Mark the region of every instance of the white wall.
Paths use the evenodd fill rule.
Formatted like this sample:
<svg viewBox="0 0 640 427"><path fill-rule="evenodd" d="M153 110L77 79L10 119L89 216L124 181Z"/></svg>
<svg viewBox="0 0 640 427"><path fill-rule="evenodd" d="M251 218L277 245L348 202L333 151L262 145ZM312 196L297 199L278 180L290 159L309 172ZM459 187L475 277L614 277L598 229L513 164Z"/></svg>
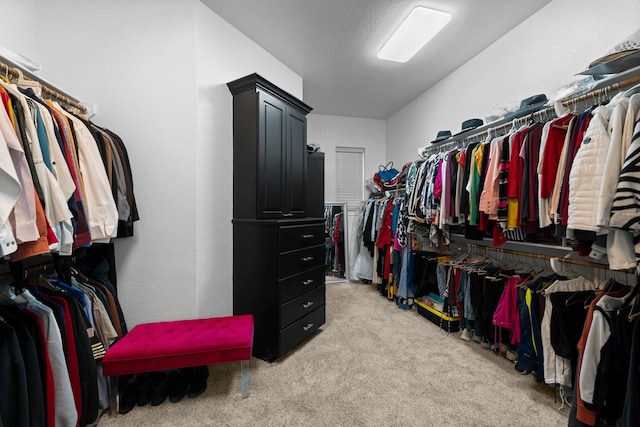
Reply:
<svg viewBox="0 0 640 427"><path fill-rule="evenodd" d="M232 313L232 206L233 192L232 97L225 83L255 72L298 98L303 100L303 83L301 78L209 9L198 2L198 44L197 105L198 115L197 134L198 146L196 162L198 166L196 196L197 218L196 230L199 237L196 244L198 289L197 301L198 315L204 317Z"/></svg>
<svg viewBox="0 0 640 427"><path fill-rule="evenodd" d="M134 237L117 240L115 245L117 265L119 296L128 324L193 317L196 313L196 290L195 247L198 237L196 227L195 155L196 147L196 26L195 1L154 0L101 2L76 0L56 1L39 0L38 17L41 22L73 22L69 25L55 26L55 38L47 31L38 32L39 51L47 78L81 99L96 102L99 112L93 122L108 127L121 136L129 152L140 219L134 224Z"/></svg>
<svg viewBox="0 0 640 427"><path fill-rule="evenodd" d="M308 115L307 138L308 143L318 145L325 154L325 201L336 201L335 158L336 147L346 147L365 148L365 159L364 174L365 178L372 178L374 173L378 170L378 165L386 163L385 144L385 134L386 122L381 120L356 118L315 114Z"/></svg>
<svg viewBox="0 0 640 427"><path fill-rule="evenodd" d="M0 0L0 11L2 11L2 25L0 25L0 46L4 47L31 59L35 60L39 57L37 49L37 36L36 31L32 31L25 29L24 22L20 17L32 17L35 24L37 5L37 0Z"/></svg>
<svg viewBox="0 0 640 427"><path fill-rule="evenodd" d="M544 93L551 97L559 88L573 80L575 74L585 69L591 61L599 57L636 30L639 26L640 4L637 0L618 0L611 2L596 0L554 0L460 68L387 120L387 158L398 164L417 159L418 148L428 145L435 137L438 131L448 129L454 134L460 131L462 121L471 118L483 118L498 106L518 104L520 100L535 94Z"/></svg>
<svg viewBox="0 0 640 427"><path fill-rule="evenodd" d="M48 1L11 0L16 11L27 11L35 24L30 29L31 42L10 27L0 26L0 45L27 52L43 64L42 76L74 96L98 104L98 114L92 121L121 135L129 153L141 221L135 222L135 237L116 240L119 295L129 326L144 322L232 314L232 232L231 217L232 171L232 97L224 83L256 71L294 95L302 99L302 79L196 0L114 0L106 2L80 0Z"/></svg>

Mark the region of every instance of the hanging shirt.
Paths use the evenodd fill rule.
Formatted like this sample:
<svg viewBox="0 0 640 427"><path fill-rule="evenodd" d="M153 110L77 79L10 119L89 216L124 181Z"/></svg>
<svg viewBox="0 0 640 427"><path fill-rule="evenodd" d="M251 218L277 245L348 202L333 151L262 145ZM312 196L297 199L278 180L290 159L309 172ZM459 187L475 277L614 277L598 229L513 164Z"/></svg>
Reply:
<svg viewBox="0 0 640 427"><path fill-rule="evenodd" d="M506 137L502 136L493 139L490 146L489 158L487 168L483 190L479 202L479 211L488 215L489 219L493 220L497 219L499 188L500 160L501 158L502 145L505 138Z"/></svg>
<svg viewBox="0 0 640 427"><path fill-rule="evenodd" d="M523 188L522 193L523 205L521 211L523 222L537 227L538 223L537 219L538 217L538 191L537 168L539 161L539 154L543 128L542 123L535 123L528 132L525 144L519 156L524 159L525 164L525 168L523 176Z"/></svg>
<svg viewBox="0 0 640 427"><path fill-rule="evenodd" d="M107 242L112 238L117 236L118 213L103 163L94 138L89 130L82 121L57 106L59 112L72 122L78 150L79 165L83 176L87 201L88 214L91 238L95 242Z"/></svg>
<svg viewBox="0 0 640 427"><path fill-rule="evenodd" d="M22 188L7 142L0 131L0 256L5 256L15 251L17 247L13 231L10 226L9 221L9 217L15 206L21 192Z"/></svg>
<svg viewBox="0 0 640 427"><path fill-rule="evenodd" d="M549 214L555 224L560 221L560 217L558 213L562 183L565 170L567 156L568 156L570 141L573 127L575 127L577 121L577 117L572 117L567 128L560 156L558 162L552 191L549 206ZM545 167L549 161L545 158Z"/></svg>
<svg viewBox="0 0 640 427"><path fill-rule="evenodd" d="M539 173L541 174L540 189L541 198L547 199L551 197L556 183L556 177L565 143L567 132L569 128L569 124L575 116L572 114L568 114L550 122L547 138L545 140L545 148L542 156L543 160L543 165Z"/></svg>
<svg viewBox="0 0 640 427"><path fill-rule="evenodd" d="M34 241L40 238L36 223L36 211L35 200L33 196L35 189L31 174L24 150L15 132L9 116L3 108L0 112L0 131L7 146L19 181L22 187L22 191L16 200L15 206L11 214L11 225L14 235L18 242L23 242Z"/></svg>
<svg viewBox="0 0 640 427"><path fill-rule="evenodd" d="M547 122L543 128L539 150L539 160L537 168L538 192L538 219L540 228L545 228L551 225L552 223L548 213L548 208L549 202L548 198L542 198L542 171L545 162L544 155L549 133L553 122Z"/></svg>

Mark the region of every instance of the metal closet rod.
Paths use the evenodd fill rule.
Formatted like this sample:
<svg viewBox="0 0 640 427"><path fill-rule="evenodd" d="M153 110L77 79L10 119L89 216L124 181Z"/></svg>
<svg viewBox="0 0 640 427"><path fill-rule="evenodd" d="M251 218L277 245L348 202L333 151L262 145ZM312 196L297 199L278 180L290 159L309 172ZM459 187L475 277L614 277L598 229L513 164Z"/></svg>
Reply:
<svg viewBox="0 0 640 427"><path fill-rule="evenodd" d="M591 99L598 98L607 97L612 94L615 94L623 88L624 88L640 83L640 76L636 76L599 89L597 89L577 97L564 100L561 100L562 104L567 107L576 105L580 103Z"/></svg>
<svg viewBox="0 0 640 427"><path fill-rule="evenodd" d="M452 240L451 243L460 246L466 246L475 249L481 249L486 251L490 250L499 253L503 253L532 258L547 260L554 258L558 259L561 262L581 266L609 270L608 264L580 260L558 256L554 256L535 253L509 249L498 248L491 246L478 245L465 242L455 241Z"/></svg>
<svg viewBox="0 0 640 427"><path fill-rule="evenodd" d="M56 88L52 88L50 84L44 81L26 70L14 65L8 65L4 59L0 63L0 74L13 78L17 78L22 77L26 79L35 81L39 83L42 89L45 94L79 110L83 113L87 113L87 108L76 99L70 96Z"/></svg>

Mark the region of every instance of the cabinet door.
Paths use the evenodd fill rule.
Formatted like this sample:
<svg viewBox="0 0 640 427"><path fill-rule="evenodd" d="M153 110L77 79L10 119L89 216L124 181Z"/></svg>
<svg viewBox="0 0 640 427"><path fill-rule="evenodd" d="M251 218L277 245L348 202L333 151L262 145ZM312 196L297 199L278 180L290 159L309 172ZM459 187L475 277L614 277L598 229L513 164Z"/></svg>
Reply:
<svg viewBox="0 0 640 427"><path fill-rule="evenodd" d="M302 113L294 109L290 108L287 113L287 161L288 175L286 183L288 187L286 194L287 199L286 201L288 216L302 217L306 215L306 205L307 201L306 184L307 163L306 116Z"/></svg>
<svg viewBox="0 0 640 427"><path fill-rule="evenodd" d="M288 211L287 204L286 189L287 169L286 122L287 106L278 99L260 91L258 119L259 123L256 190L256 213L259 218L276 218L281 217Z"/></svg>

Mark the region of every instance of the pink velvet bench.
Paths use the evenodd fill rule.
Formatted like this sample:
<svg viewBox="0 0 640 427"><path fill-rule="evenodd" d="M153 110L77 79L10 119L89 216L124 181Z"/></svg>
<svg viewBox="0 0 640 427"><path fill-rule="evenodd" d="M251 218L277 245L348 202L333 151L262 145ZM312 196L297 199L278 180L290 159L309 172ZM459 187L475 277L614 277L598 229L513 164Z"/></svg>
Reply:
<svg viewBox="0 0 640 427"><path fill-rule="evenodd" d="M254 322L252 314L213 318L149 323L137 325L107 351L102 362L104 376L113 376L174 369L231 362L241 361L241 392L244 399L249 395L248 364L252 353Z"/></svg>

